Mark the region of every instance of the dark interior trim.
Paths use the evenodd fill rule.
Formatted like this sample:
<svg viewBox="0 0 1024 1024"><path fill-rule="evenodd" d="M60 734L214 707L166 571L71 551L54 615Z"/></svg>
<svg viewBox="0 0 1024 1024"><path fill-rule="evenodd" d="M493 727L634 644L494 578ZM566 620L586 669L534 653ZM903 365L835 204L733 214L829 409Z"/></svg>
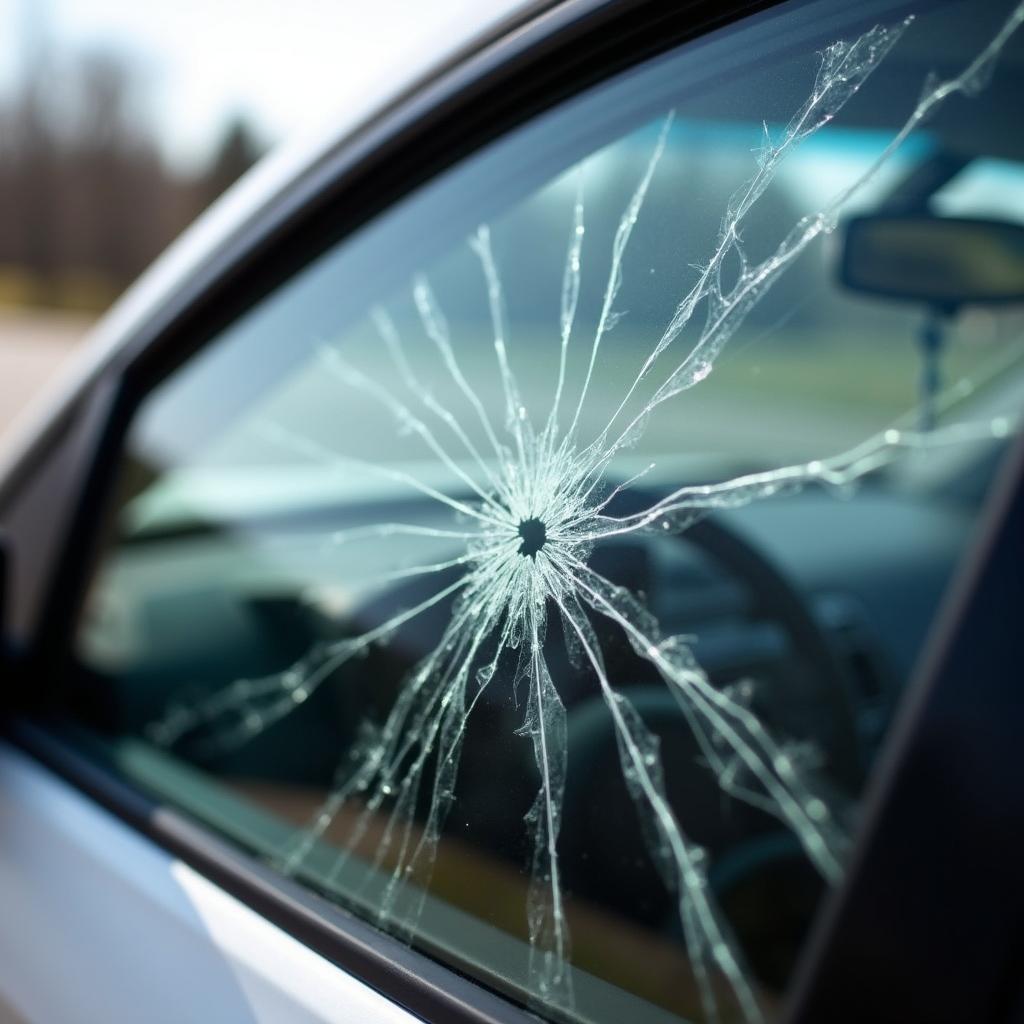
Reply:
<svg viewBox="0 0 1024 1024"><path fill-rule="evenodd" d="M791 994L790 1024L842 1024L927 1022L931 1024L1009 1024L1018 1020L1024 975L1024 788L1019 771L1024 710L1021 688L1024 640L1019 621L1024 597L1024 437L1019 437L1008 455L970 551L934 625L918 669L873 775L856 849L845 882L817 923Z"/></svg>

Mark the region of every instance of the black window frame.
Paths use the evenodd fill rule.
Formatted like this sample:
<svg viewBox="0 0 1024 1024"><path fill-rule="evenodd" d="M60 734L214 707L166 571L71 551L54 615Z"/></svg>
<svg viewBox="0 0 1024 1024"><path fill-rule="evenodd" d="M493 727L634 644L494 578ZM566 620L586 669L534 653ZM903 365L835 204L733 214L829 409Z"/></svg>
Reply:
<svg viewBox="0 0 1024 1024"><path fill-rule="evenodd" d="M777 4L777 0L697 1L668 6L649 0L568 0L532 5L394 102L384 113L304 171L206 261L89 377L0 486L0 518L25 492L38 470L71 453L73 471L32 501L65 510L55 548L40 551L23 532L10 537L14 558L24 551L23 571L45 578L40 625L10 663L2 706L32 696L4 726L9 736L71 783L331 961L430 1022L515 1022L536 1019L495 994L413 950L271 870L70 748L48 730L46 715L71 667L71 637L111 505L117 457L137 406L154 386L233 319L325 248L467 153L562 99L683 42ZM1013 705L1011 667L1024 659L1020 630L1000 627L999 609L1024 608L1021 557L1024 540L1024 440L1017 440L986 510L978 541L963 563L876 772L850 876L824 909L803 959L786 1017L792 1024L854 1020L1011 1020L1024 992L1024 939L1016 922L1024 919L1024 897L1010 898L1016 865L1024 861L1024 785L1012 783L1014 708L1024 726L1024 699ZM957 827L942 829L933 781L936 735L946 758L974 763L974 784L999 797L979 800L972 831L1004 839L979 870L979 855ZM963 871L973 871L974 888L948 891L950 921L968 941L978 930L977 894L989 893L999 946L965 959L952 977L941 935L926 910L928 896ZM983 706L971 735L942 729L950 715L964 714L964 679ZM914 969L893 970L869 952L887 931L900 936L900 949ZM918 862L906 856L924 834L939 845ZM941 995L923 1019L918 1006L926 993ZM917 914L901 914L898 893L906 893Z"/></svg>

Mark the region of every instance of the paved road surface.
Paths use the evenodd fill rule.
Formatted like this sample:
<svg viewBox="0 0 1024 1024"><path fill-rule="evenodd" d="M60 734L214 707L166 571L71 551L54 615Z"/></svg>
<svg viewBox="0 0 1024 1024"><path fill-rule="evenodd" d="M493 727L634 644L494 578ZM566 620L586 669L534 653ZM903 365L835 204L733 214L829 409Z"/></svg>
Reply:
<svg viewBox="0 0 1024 1024"><path fill-rule="evenodd" d="M14 419L38 394L76 347L91 324L91 319L67 314L31 313L0 309L0 447Z"/></svg>

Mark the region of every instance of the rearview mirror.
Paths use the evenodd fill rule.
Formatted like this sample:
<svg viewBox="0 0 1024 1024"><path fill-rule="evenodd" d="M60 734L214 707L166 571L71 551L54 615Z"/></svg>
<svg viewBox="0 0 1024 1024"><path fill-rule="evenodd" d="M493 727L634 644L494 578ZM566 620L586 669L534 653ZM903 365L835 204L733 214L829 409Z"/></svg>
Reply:
<svg viewBox="0 0 1024 1024"><path fill-rule="evenodd" d="M924 213L905 215L878 215L853 218L847 222L839 271L841 284L854 291L922 303L944 313L952 313L964 305L1024 302L1024 225L992 220L937 217Z"/></svg>

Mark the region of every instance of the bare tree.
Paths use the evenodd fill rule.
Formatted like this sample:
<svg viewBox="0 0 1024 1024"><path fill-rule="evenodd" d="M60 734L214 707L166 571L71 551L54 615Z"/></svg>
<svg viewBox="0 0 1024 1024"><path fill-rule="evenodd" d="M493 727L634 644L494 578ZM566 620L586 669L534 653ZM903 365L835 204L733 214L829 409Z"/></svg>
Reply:
<svg viewBox="0 0 1024 1024"><path fill-rule="evenodd" d="M58 54L35 22L17 88L6 104L0 104L0 264L13 264L23 269L36 284L39 295L48 301L104 303L141 271L178 232L258 158L263 149L250 125L240 116L229 121L207 168L191 179L172 172L163 159L151 126L143 72L121 52L93 50Z"/></svg>

